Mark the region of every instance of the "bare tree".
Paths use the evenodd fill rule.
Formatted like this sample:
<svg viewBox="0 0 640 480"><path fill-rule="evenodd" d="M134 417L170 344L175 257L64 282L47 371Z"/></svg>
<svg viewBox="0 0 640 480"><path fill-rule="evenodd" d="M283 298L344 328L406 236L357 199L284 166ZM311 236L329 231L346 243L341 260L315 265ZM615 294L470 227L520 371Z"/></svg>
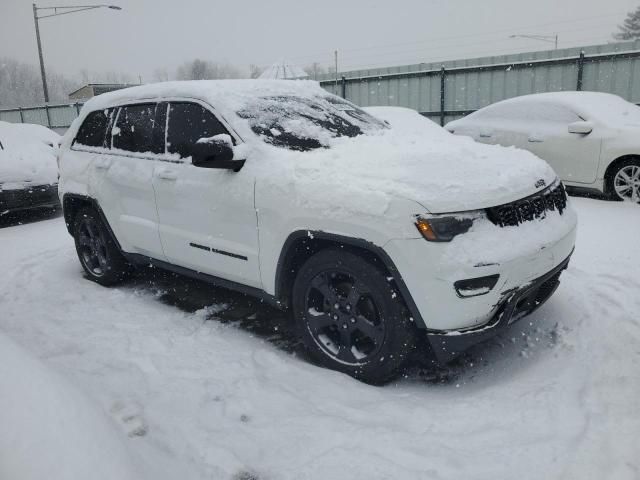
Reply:
<svg viewBox="0 0 640 480"><path fill-rule="evenodd" d="M626 18L623 23L624 24L618 26L619 31L613 35L615 39L620 40L634 40L640 38L640 6L633 11L628 13Z"/></svg>
<svg viewBox="0 0 640 480"><path fill-rule="evenodd" d="M0 106L7 107L38 105L44 101L40 72L34 65L26 64L10 58L0 58ZM73 81L49 68L47 68L48 84L51 102L68 101L68 94L76 88L78 82Z"/></svg>
<svg viewBox="0 0 640 480"><path fill-rule="evenodd" d="M169 74L167 69L163 67L159 67L159 68L154 69L152 77L153 81L158 82L162 82L169 81Z"/></svg>
<svg viewBox="0 0 640 480"><path fill-rule="evenodd" d="M178 67L176 73L176 77L181 80L223 79L234 78L241 78L241 73L237 68L229 64L222 64L204 60L197 59L186 62Z"/></svg>
<svg viewBox="0 0 640 480"><path fill-rule="evenodd" d="M317 80L318 76L322 75L327 73L327 69L323 66L316 62L315 62L310 65L303 67L303 69L311 79Z"/></svg>
<svg viewBox="0 0 640 480"><path fill-rule="evenodd" d="M249 74L250 78L254 79L259 77L263 72L264 68L254 64L250 64L249 67Z"/></svg>

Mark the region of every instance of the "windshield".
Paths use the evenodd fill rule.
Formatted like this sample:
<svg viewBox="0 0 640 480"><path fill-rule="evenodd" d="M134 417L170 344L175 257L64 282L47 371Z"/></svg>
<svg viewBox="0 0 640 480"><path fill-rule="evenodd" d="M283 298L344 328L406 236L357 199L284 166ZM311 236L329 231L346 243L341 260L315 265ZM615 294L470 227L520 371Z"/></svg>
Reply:
<svg viewBox="0 0 640 480"><path fill-rule="evenodd" d="M353 137L363 134L372 133L387 128L385 124L354 105L338 97L330 96L303 97L297 96L269 96L255 98L241 110L237 112L238 116L249 121L250 129L264 141L270 144L294 150L305 151L329 146L331 140L338 137Z"/></svg>

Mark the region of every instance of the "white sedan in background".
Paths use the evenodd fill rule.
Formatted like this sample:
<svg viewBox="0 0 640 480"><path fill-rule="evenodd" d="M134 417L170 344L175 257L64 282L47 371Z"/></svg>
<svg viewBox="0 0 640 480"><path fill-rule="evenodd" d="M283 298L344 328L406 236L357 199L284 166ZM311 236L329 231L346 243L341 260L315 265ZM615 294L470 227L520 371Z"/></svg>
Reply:
<svg viewBox="0 0 640 480"><path fill-rule="evenodd" d="M461 119L450 122L444 127L451 133L473 137L478 142L516 147L528 150L547 161L567 186L597 191L616 199L640 202L640 107L612 94L592 92L555 92L522 96L502 101L483 108Z"/></svg>
<svg viewBox="0 0 640 480"><path fill-rule="evenodd" d="M55 208L60 205L57 194L58 172L56 161L56 151L60 136L56 133L41 125L28 124L16 124L0 121L0 217L9 213L24 210L50 208Z"/></svg>

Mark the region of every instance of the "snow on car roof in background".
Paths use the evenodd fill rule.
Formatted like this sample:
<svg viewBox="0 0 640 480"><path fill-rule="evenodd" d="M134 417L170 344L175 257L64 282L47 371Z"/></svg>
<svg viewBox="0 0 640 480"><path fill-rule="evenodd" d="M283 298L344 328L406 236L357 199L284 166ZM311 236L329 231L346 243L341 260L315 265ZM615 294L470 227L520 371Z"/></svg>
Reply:
<svg viewBox="0 0 640 480"><path fill-rule="evenodd" d="M387 122L395 129L401 129L406 132L417 133L421 135L450 135L447 131L415 110L404 107L378 106L370 106L362 109L374 116Z"/></svg>
<svg viewBox="0 0 640 480"><path fill-rule="evenodd" d="M0 152L0 183L5 190L22 188L25 182L35 185L53 184L57 182L57 169L55 151L50 145L56 146L60 139L58 134L41 125L29 124L17 124L0 121L0 141L4 147Z"/></svg>
<svg viewBox="0 0 640 480"><path fill-rule="evenodd" d="M561 92L550 92L527 95L506 99L483 108L471 114L467 118L478 118L482 112L503 105L534 105L538 103L552 103L558 105L565 106L587 120L598 120L613 125L636 124L640 123L640 107L616 95L608 93L584 91L565 91ZM462 122L459 119L450 124Z"/></svg>

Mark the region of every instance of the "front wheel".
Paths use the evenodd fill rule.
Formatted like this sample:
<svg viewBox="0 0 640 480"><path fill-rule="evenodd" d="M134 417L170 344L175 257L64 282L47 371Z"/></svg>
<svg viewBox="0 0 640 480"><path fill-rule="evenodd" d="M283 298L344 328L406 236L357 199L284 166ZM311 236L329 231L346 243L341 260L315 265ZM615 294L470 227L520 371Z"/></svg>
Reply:
<svg viewBox="0 0 640 480"><path fill-rule="evenodd" d="M90 207L82 210L76 215L74 225L74 235L76 250L82 266L88 277L99 284L107 286L121 282L131 273L131 267L122 255L106 227L97 212Z"/></svg>
<svg viewBox="0 0 640 480"><path fill-rule="evenodd" d="M322 366L343 372L368 383L379 384L391 379L399 372L415 347L415 332L404 305L383 272L356 254L338 249L322 250L312 257L301 267L293 286L293 307L302 340L312 358Z"/></svg>
<svg viewBox="0 0 640 480"><path fill-rule="evenodd" d="M609 191L613 198L620 200L633 201L631 202L640 203L640 159L629 159L617 165L610 177L609 186Z"/></svg>

